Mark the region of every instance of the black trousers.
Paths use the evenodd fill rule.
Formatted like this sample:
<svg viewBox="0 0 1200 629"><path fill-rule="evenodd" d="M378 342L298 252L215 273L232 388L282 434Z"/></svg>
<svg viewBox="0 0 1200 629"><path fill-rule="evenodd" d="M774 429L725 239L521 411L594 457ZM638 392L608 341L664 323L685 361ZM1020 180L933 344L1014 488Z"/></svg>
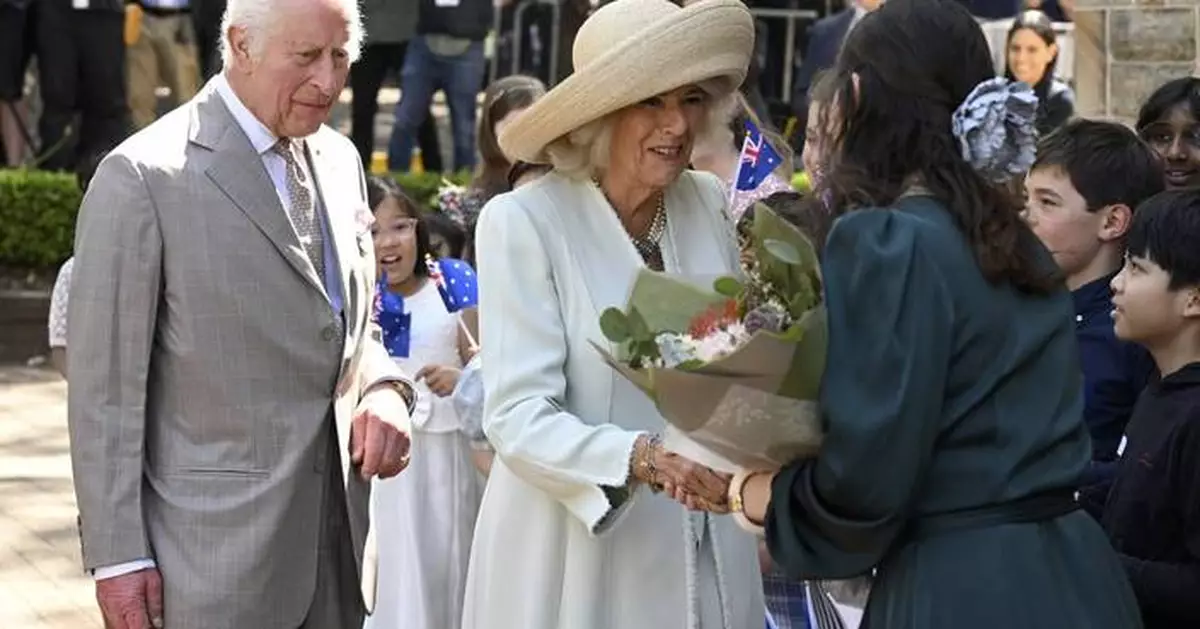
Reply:
<svg viewBox="0 0 1200 629"><path fill-rule="evenodd" d="M358 61L351 68L349 83L353 95L351 109L351 138L359 153L365 169L369 172L371 157L375 144L375 118L378 111L378 92L384 80L389 74L398 77L403 67L407 47L406 43L384 43L365 46ZM429 115L418 130L418 140L425 169L431 172L441 172L443 168L435 120Z"/></svg>
<svg viewBox="0 0 1200 629"><path fill-rule="evenodd" d="M219 49L220 33L220 25L226 5L226 0L192 0L191 11L197 42L201 80L206 81L220 71L222 66Z"/></svg>
<svg viewBox="0 0 1200 629"><path fill-rule="evenodd" d="M37 53L43 110L39 123L43 160L42 167L49 170L72 170L79 160L111 149L125 138L130 127L126 96L125 49L123 36L124 16L122 11L105 8L74 10L70 0L39 0L39 17L37 27ZM68 129L78 130L69 135ZM76 115L80 122L75 126Z"/></svg>

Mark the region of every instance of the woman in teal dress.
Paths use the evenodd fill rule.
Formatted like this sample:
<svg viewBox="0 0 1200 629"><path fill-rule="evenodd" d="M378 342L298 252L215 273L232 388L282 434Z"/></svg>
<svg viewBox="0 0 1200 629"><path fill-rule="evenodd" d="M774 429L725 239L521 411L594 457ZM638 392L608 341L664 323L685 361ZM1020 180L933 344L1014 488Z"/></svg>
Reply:
<svg viewBox="0 0 1200 629"><path fill-rule="evenodd" d="M773 559L796 579L843 579L876 571L863 623L865 629L1132 629L1142 627L1132 591L1103 531L1074 503L1073 488L1090 457L1070 296L1056 274L1052 259L1019 220L1019 207L999 183L1023 172L1032 160L1036 103L1027 87L994 78L987 43L973 17L955 0L890 0L855 27L828 82L831 100L814 128L825 131L826 175L819 184L837 215L825 244L823 262L830 344L822 397L827 435L820 457L749 478L739 493L746 519L764 524Z"/></svg>

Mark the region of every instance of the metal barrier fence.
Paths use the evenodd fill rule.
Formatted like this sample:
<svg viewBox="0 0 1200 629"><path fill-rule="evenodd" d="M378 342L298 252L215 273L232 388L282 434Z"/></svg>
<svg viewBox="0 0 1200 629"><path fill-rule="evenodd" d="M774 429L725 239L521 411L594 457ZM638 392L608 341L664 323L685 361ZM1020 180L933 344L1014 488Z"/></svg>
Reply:
<svg viewBox="0 0 1200 629"><path fill-rule="evenodd" d="M807 22L815 22L820 16L818 12L813 10L789 9L773 9L755 8L750 11L758 22L775 19L786 21L785 44L782 48L783 63L781 67L783 76L781 81L782 95L783 102L790 102L792 93L792 84L796 68L800 60L801 53L797 37L797 23L801 21Z"/></svg>
<svg viewBox="0 0 1200 629"><path fill-rule="evenodd" d="M509 36L510 73L521 73L522 55L530 25L527 19L532 9L541 6L548 7L551 12L549 40L549 48L546 55L550 80L558 75L559 49L561 45L560 21L562 0L518 0L514 5L511 28L503 30L502 11L495 11L494 35L496 44L490 62L489 81L501 76L499 43ZM779 46L777 42L767 42L773 49L770 53L782 56L781 77L782 97L785 102L790 101L794 76L803 52L797 39L798 29L802 22L806 27L821 17L815 10L755 8L750 10L759 24L771 20L783 20L786 25L784 45ZM1074 23L1054 23L1059 51L1056 73L1063 82L1074 83ZM1013 19L981 21L981 26L992 52L997 74L1003 73L1005 67L1006 37ZM827 8L831 12L834 0L826 0Z"/></svg>

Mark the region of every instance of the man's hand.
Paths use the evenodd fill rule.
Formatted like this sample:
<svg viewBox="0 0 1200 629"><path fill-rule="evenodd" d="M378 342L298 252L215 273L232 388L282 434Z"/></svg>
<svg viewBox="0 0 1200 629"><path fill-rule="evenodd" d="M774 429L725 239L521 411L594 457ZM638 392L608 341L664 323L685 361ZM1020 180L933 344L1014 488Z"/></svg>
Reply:
<svg viewBox="0 0 1200 629"><path fill-rule="evenodd" d="M105 623L106 629L161 629L163 625L163 600L161 575L157 569L150 568L102 580L96 581L96 595Z"/></svg>
<svg viewBox="0 0 1200 629"><path fill-rule="evenodd" d="M351 463L358 466L362 477L368 480L373 477L387 478L397 475L408 465L410 441L407 429L409 423L407 405L401 394L389 385L384 385L372 389L364 396L355 412L350 437Z"/></svg>

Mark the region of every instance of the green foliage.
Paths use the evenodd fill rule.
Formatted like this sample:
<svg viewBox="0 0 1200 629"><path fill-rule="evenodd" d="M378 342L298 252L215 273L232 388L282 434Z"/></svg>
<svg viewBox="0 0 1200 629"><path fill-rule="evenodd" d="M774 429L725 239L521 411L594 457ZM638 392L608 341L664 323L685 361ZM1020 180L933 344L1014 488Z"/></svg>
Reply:
<svg viewBox="0 0 1200 629"><path fill-rule="evenodd" d="M74 176L69 174L19 170L0 170L0 265L39 269L56 266L69 257L73 244L75 219L81 196Z"/></svg>
<svg viewBox="0 0 1200 629"><path fill-rule="evenodd" d="M0 266L34 269L54 268L70 256L73 248L74 230L77 212L82 197L73 174L26 170L0 170ZM395 180L414 199L432 210L439 189L445 181L464 186L471 177L466 173L444 175L440 173L392 173Z"/></svg>

